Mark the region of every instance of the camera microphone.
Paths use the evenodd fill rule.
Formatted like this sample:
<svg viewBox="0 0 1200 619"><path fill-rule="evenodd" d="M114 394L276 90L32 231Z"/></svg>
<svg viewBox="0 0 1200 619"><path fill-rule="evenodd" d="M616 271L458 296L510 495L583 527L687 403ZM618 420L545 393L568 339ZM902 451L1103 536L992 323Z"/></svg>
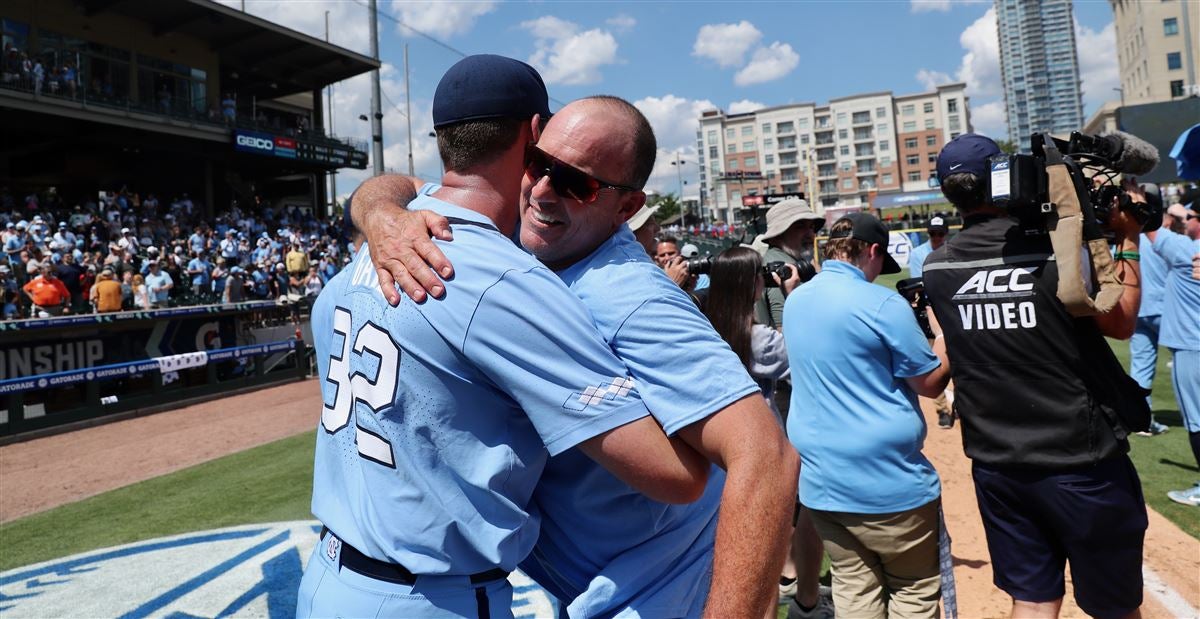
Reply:
<svg viewBox="0 0 1200 619"><path fill-rule="evenodd" d="M1139 176L1148 174L1155 168L1159 161L1159 154L1157 148L1142 139L1124 132L1118 131L1098 137L1109 143L1116 154L1112 161L1114 170L1128 175Z"/></svg>

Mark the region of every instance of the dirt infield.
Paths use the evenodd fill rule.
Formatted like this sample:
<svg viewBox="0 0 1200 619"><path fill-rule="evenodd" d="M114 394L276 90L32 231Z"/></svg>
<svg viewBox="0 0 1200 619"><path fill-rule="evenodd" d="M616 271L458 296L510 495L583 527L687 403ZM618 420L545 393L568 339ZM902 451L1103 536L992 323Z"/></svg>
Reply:
<svg viewBox="0 0 1200 619"><path fill-rule="evenodd" d="M4 472L0 497L0 523L186 467L316 427L321 403L313 380L263 390L163 413L0 448L0 471ZM947 431L936 429L936 418L930 413L931 428L925 450L942 477L944 510L953 542L960 615L965 618L1007 617L1009 599L992 585L991 567L971 482L969 461L963 456L958 428ZM1194 609L1200 607L1200 542L1151 510L1145 561L1165 589L1170 589ZM1143 612L1146 617L1179 617L1178 604L1171 611L1148 589ZM1062 617L1083 617L1068 591Z"/></svg>

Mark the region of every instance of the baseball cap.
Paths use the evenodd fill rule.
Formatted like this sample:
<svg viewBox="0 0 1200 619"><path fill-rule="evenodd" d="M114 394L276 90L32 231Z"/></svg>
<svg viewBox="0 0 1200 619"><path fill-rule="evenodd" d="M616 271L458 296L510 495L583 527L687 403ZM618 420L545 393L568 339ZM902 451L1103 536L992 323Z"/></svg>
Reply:
<svg viewBox="0 0 1200 619"><path fill-rule="evenodd" d="M829 239L849 238L860 240L869 244L878 244L884 249L884 261L881 274L891 274L900 272L900 267L887 251L889 243L889 234L877 218L869 214L860 212L844 216L837 221L848 220L853 224L851 229L831 233Z"/></svg>
<svg viewBox="0 0 1200 619"><path fill-rule="evenodd" d="M682 257L687 258L691 258L695 257L699 255L699 248L693 244L689 243L684 245L680 251Z"/></svg>
<svg viewBox="0 0 1200 619"><path fill-rule="evenodd" d="M789 198L778 203L769 208L766 215L767 229L761 238L765 241L783 234L794 222L802 220L824 221L824 218L811 209L806 200L798 198Z"/></svg>
<svg viewBox="0 0 1200 619"><path fill-rule="evenodd" d="M640 210L631 217L627 222L629 227L632 231L636 231L648 222L651 217L657 212L660 206L643 205Z"/></svg>
<svg viewBox="0 0 1200 619"><path fill-rule="evenodd" d="M126 234L130 233L130 229L126 227L127 228L122 228L121 231L122 234Z"/></svg>
<svg viewBox="0 0 1200 619"><path fill-rule="evenodd" d="M435 92L432 110L435 128L466 121L496 118L514 118L527 119L539 113L544 121L550 116L546 87L539 73L528 64L511 58L488 54L466 56L453 65L440 80Z"/></svg>
<svg viewBox="0 0 1200 619"><path fill-rule="evenodd" d="M991 139L980 134L966 133L953 139L943 147L938 156L936 167L939 181L944 181L947 176L959 173L970 173L982 178L987 178L990 169L988 161L991 157L1002 153L1001 148Z"/></svg>
<svg viewBox="0 0 1200 619"><path fill-rule="evenodd" d="M942 217L934 217L929 221L928 228L929 231L947 231L947 227Z"/></svg>
<svg viewBox="0 0 1200 619"><path fill-rule="evenodd" d="M15 224L11 221L6 223L6 228L14 228L15 226Z"/></svg>
<svg viewBox="0 0 1200 619"><path fill-rule="evenodd" d="M25 229L29 226L28 225L25 220L21 220L17 222L16 227L18 229Z"/></svg>

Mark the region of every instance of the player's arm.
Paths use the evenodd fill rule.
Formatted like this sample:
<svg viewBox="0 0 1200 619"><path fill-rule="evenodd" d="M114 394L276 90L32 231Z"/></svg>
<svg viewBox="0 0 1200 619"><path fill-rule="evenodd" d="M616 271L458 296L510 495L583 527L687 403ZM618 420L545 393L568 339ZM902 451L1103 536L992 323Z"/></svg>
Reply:
<svg viewBox="0 0 1200 619"><path fill-rule="evenodd" d="M706 487L710 465L707 459L681 440L668 438L653 417L648 415L578 444L581 450L620 479L654 500L666 503L688 503L698 500Z"/></svg>
<svg viewBox="0 0 1200 619"><path fill-rule="evenodd" d="M453 276L453 267L432 241L431 236L445 241L452 239L449 223L444 217L428 211L406 211L406 207L416 196L423 183L420 179L396 174L375 176L361 184L352 197L351 217L357 228L365 233L383 296L393 305L399 304L400 296L395 289L397 285L416 302L423 302L428 294L438 298L445 292L441 279Z"/></svg>
<svg viewBox="0 0 1200 619"><path fill-rule="evenodd" d="M678 435L707 458L727 471L720 503L711 583L705 613L706 617L762 617L777 598L778 591L775 583L782 568L796 496L799 467L798 454L787 440L761 394L756 393L744 397L714 414L681 429Z"/></svg>

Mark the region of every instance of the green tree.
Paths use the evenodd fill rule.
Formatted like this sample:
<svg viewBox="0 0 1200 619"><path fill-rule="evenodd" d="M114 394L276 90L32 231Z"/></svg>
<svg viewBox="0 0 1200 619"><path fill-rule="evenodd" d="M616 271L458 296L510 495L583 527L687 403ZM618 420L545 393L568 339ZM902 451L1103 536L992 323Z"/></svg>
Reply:
<svg viewBox="0 0 1200 619"><path fill-rule="evenodd" d="M1019 148L1013 142L1006 140L998 140L997 144L1002 151L1007 154L1016 154Z"/></svg>
<svg viewBox="0 0 1200 619"><path fill-rule="evenodd" d="M659 208L655 215L656 220L661 222L672 218L679 214L681 209L680 202L673 192L665 194L652 194L647 197L647 204L652 207L657 205Z"/></svg>

